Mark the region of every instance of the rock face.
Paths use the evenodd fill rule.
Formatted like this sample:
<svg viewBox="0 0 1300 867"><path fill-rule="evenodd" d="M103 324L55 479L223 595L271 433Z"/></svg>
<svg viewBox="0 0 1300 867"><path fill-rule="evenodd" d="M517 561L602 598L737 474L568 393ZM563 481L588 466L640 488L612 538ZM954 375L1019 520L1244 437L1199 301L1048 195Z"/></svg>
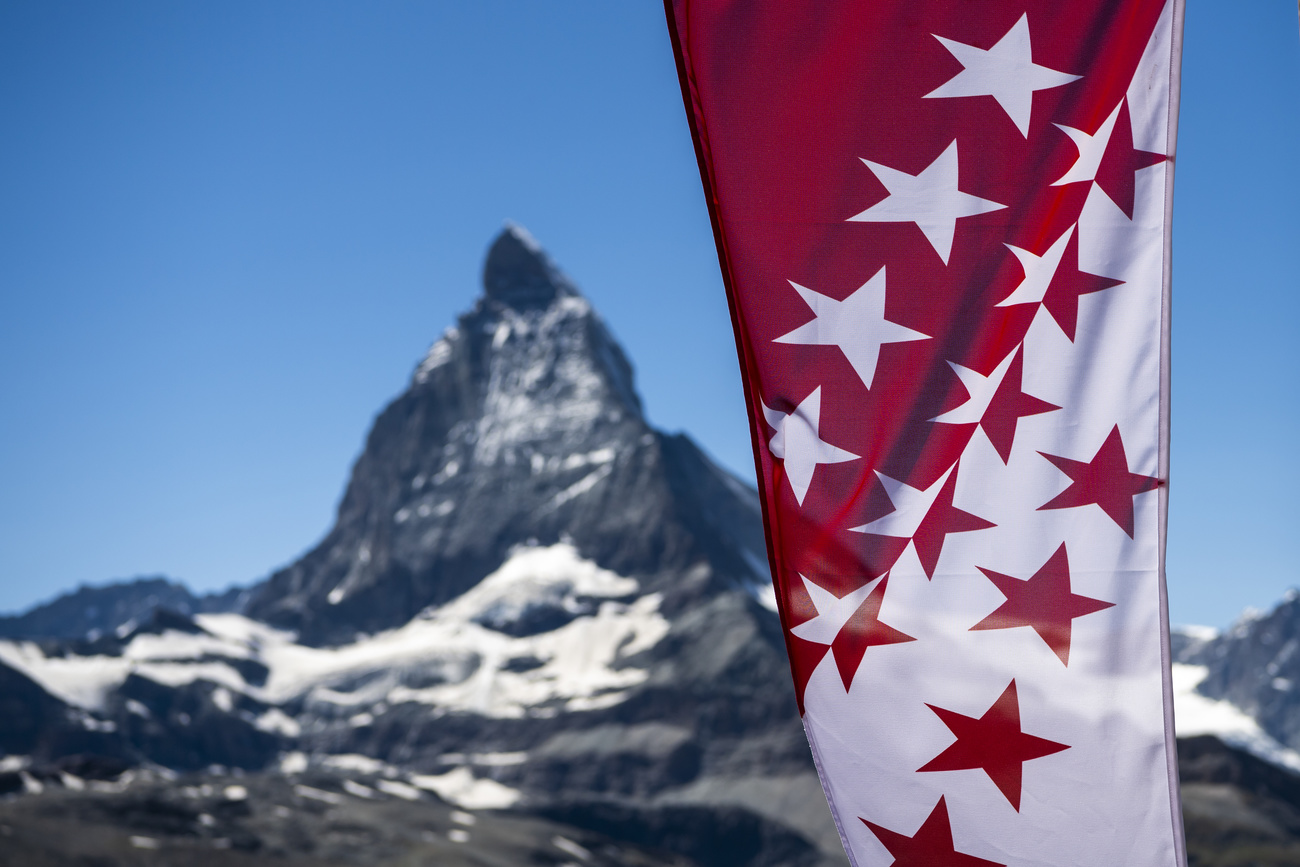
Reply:
<svg viewBox="0 0 1300 867"><path fill-rule="evenodd" d="M417 368L407 390L380 413L354 469L333 529L314 550L258 588L246 612L254 618L295 630L306 643L333 644L404 624L424 609L454 599L504 562L512 548L524 543L547 545L569 540L583 557L621 575L636 576L647 590L663 590L669 610L697 599L706 587L682 587L685 574L715 590L766 582L765 557L756 496L716 467L685 436L667 436L651 429L643 417L629 362L593 309L523 230L510 226L492 244L484 270L484 296L437 341Z"/></svg>

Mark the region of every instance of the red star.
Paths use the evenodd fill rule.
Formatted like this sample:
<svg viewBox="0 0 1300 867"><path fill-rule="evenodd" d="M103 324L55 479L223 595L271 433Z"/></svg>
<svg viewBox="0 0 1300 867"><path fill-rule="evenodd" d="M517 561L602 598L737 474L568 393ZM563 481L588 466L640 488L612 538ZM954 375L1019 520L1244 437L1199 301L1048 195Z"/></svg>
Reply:
<svg viewBox="0 0 1300 867"><path fill-rule="evenodd" d="M1013 680L1004 692L982 717L974 718L928 704L958 739L918 772L982 769L1018 812L1020 803L1023 763L1068 749L1067 745L1025 734L1021 730L1015 681Z"/></svg>
<svg viewBox="0 0 1300 867"><path fill-rule="evenodd" d="M1080 271L1078 263L1078 231L1071 235L1059 264L1043 297L1042 304L1070 340L1074 341L1076 330L1079 299L1082 295L1096 292L1122 284L1124 281L1100 276Z"/></svg>
<svg viewBox="0 0 1300 867"><path fill-rule="evenodd" d="M1045 564L1029 579L1025 581L977 566L1006 597L1006 602L970 629L985 630L1031 627L1064 664L1068 664L1073 619L1111 607L1115 604L1071 593L1066 546L1063 542Z"/></svg>
<svg viewBox="0 0 1300 867"><path fill-rule="evenodd" d="M805 698L806 688L814 670L830 650L830 646L800 639L786 630L787 651L789 656L799 714L803 716L805 712Z"/></svg>
<svg viewBox="0 0 1300 867"><path fill-rule="evenodd" d="M1113 131L1106 146L1095 180L1105 193L1124 213L1131 220L1133 216L1135 192L1135 171L1163 162L1168 158L1164 154L1140 151L1134 149L1130 114L1126 100L1120 111Z"/></svg>
<svg viewBox="0 0 1300 867"><path fill-rule="evenodd" d="M953 506L957 474L955 469L951 474L915 532L912 539L918 557L928 578L932 578L946 537L950 533L973 531L994 527L993 523Z"/></svg>
<svg viewBox="0 0 1300 867"><path fill-rule="evenodd" d="M1096 504L1133 539L1134 533L1134 515L1133 496L1159 487L1163 483L1158 477L1130 473L1118 427L1115 426L1091 461L1085 462L1039 452L1072 480L1072 484L1038 510L1059 509Z"/></svg>
<svg viewBox="0 0 1300 867"><path fill-rule="evenodd" d="M1008 462L1019 418L1056 410L1060 407L1029 395L1022 391L1023 345L1016 354L979 423L991 443L1005 464Z"/></svg>
<svg viewBox="0 0 1300 867"><path fill-rule="evenodd" d="M868 647L910 642L916 639L879 621L879 613L884 597L888 577L884 577L844 625L833 641L831 649L845 689L849 690L854 676Z"/></svg>
<svg viewBox="0 0 1300 867"><path fill-rule="evenodd" d="M894 858L893 867L1005 867L1005 865L956 851L953 844L951 828L944 797L942 796L918 831L911 837L886 829L865 819L860 819L886 848Z"/></svg>

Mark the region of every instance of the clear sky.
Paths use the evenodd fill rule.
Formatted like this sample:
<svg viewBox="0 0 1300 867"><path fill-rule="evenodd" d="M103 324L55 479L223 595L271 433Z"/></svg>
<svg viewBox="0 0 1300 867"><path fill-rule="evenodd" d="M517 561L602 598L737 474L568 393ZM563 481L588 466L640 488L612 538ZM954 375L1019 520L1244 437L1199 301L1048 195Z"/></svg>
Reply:
<svg viewBox="0 0 1300 867"><path fill-rule="evenodd" d="M324 535L373 415L401 390L427 347L478 294L482 254L506 218L525 224L593 301L631 355L651 421L664 429L688 431L723 464L752 479L753 470L729 320L661 8L657 2L222 2L15 0L0 5L0 611L21 609L78 584L163 572L203 591L256 580L299 555ZM1176 189L1173 460L1168 568L1174 622L1225 625L1246 606L1267 607L1300 578L1294 549L1300 537L1300 273L1300 43L1291 2L1188 0Z"/></svg>

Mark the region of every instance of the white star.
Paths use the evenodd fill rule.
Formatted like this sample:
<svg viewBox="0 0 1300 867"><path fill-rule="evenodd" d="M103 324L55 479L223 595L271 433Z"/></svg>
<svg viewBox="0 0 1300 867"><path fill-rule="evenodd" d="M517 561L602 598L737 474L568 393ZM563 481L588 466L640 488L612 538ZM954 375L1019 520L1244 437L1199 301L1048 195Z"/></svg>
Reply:
<svg viewBox="0 0 1300 867"><path fill-rule="evenodd" d="M947 264L953 243L956 219L1002 209L1005 205L958 191L958 159L957 144L955 139L935 161L915 176L866 160L862 159L890 193L886 198L848 220L862 222L914 222L925 235L943 262Z"/></svg>
<svg viewBox="0 0 1300 867"><path fill-rule="evenodd" d="M960 97L988 95L993 97L1008 115L1023 136L1027 138L1031 118L1033 93L1039 90L1050 89L1078 80L1081 76L1061 72L1032 63L1029 27L1026 14L990 49L982 49L934 35L964 67L963 71L925 96L929 98Z"/></svg>
<svg viewBox="0 0 1300 867"><path fill-rule="evenodd" d="M877 273L842 302L789 281L791 285L815 314L815 319L778 338L774 342L790 344L838 346L866 387L871 388L882 344L927 339L927 335L884 319L886 288L885 269L881 268Z"/></svg>
<svg viewBox="0 0 1300 867"><path fill-rule="evenodd" d="M769 449L773 456L784 461L785 472L798 502L802 506L817 465L837 463L855 459L859 456L822 441L819 434L820 385L800 403L793 413L787 414L775 411L763 404L764 414L768 424L777 431L769 442Z"/></svg>
<svg viewBox="0 0 1300 867"><path fill-rule="evenodd" d="M1071 138L1079 151L1076 161L1061 178L1053 182L1051 186L1060 186L1076 182L1095 180L1120 111L1123 106L1122 101L1095 133L1090 135L1079 130L1059 124L1054 124Z"/></svg>
<svg viewBox="0 0 1300 867"><path fill-rule="evenodd" d="M803 583L817 612L817 616L792 628L791 633L804 640L825 645L831 645L845 624L863 603L880 579L875 580L840 598L800 574Z"/></svg>
<svg viewBox="0 0 1300 867"><path fill-rule="evenodd" d="M956 424L977 423L981 422L991 402L1007 373L1015 356L1014 350L986 377L974 370L949 361L950 366L959 378L969 395L967 401L955 408L929 420L929 421Z"/></svg>
<svg viewBox="0 0 1300 867"><path fill-rule="evenodd" d="M1020 260L1025 276L1013 292L994 306L1004 307L1027 303L1041 303L1045 296L1055 275L1075 228L1074 224L1053 243L1046 252L1040 256L1009 244L1004 245Z"/></svg>
<svg viewBox="0 0 1300 867"><path fill-rule="evenodd" d="M876 474L885 488L895 510L881 518L861 526L850 528L854 532L905 538L914 537L954 467L955 463L925 490L915 488L893 479L876 470Z"/></svg>

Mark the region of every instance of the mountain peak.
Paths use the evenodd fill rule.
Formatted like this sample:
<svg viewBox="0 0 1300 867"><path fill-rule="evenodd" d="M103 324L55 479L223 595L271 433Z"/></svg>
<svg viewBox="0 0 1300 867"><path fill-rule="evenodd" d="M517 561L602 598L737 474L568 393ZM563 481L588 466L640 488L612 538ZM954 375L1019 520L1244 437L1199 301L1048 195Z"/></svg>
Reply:
<svg viewBox="0 0 1300 867"><path fill-rule="evenodd" d="M509 223L491 244L484 270L485 295L433 344L405 391L378 415L349 481L334 527L318 547L259 587L247 610L318 644L350 641L356 633L398 628L421 611L457 598L499 567L519 545L571 544L581 557L620 575L669 582L698 565L724 585L752 582L752 560L766 554L751 493L708 462L689 441L663 436L649 426L635 391L631 364L596 312L524 229Z"/></svg>
<svg viewBox="0 0 1300 867"><path fill-rule="evenodd" d="M554 265L538 242L521 226L508 221L490 247L483 271L484 290L487 297L518 310L545 308L557 298L576 294L575 288L559 269Z"/></svg>

